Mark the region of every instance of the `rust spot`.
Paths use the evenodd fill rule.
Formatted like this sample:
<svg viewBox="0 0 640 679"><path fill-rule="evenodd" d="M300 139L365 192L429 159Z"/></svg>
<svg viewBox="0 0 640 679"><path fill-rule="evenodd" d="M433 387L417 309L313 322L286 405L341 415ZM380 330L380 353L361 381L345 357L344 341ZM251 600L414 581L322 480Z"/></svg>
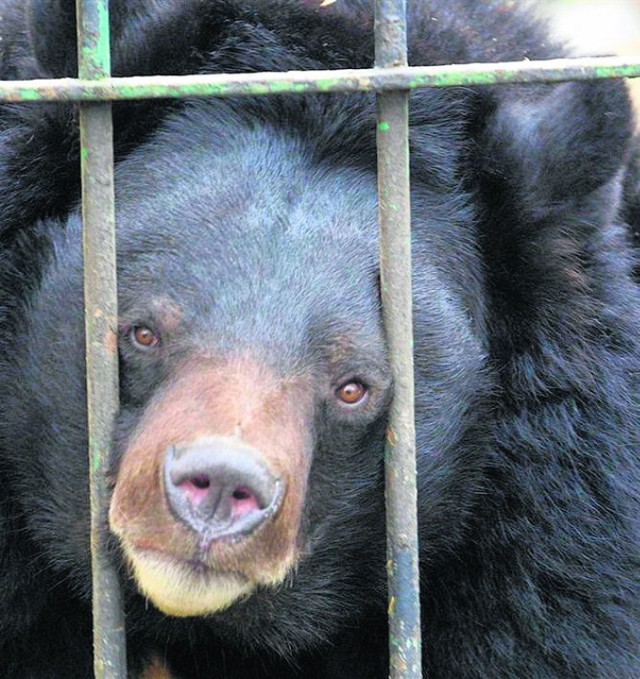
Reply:
<svg viewBox="0 0 640 679"><path fill-rule="evenodd" d="M388 442L390 446L395 446L397 442L397 438L394 430L390 427L389 427L387 431L387 435L386 437Z"/></svg>
<svg viewBox="0 0 640 679"><path fill-rule="evenodd" d="M392 596L389 601L388 608L388 617L391 618L394 616L395 612L395 608L396 600L394 596Z"/></svg>
<svg viewBox="0 0 640 679"><path fill-rule="evenodd" d="M105 344L105 348L111 353L115 354L118 350L118 337L117 333L110 329L106 333L104 342Z"/></svg>

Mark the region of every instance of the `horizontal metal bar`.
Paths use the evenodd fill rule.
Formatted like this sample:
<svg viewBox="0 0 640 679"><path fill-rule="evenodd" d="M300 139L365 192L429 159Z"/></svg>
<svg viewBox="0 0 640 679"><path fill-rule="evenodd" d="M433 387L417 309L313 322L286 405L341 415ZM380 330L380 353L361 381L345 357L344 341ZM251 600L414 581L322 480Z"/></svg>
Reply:
<svg viewBox="0 0 640 679"><path fill-rule="evenodd" d="M159 98L222 97L296 93L372 91L382 91L463 85L480 85L553 81L583 80L640 76L640 55L633 57L597 57L532 61L387 68L276 72L241 74L209 74L203 75L108 78L96 81L66 78L0 82L0 101L25 102L64 101L106 101Z"/></svg>

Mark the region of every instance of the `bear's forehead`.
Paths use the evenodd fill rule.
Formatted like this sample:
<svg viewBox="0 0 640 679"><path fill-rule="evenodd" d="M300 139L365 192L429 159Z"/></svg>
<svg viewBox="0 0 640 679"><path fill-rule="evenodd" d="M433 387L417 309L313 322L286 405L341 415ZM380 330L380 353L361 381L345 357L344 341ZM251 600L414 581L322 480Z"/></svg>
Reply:
<svg viewBox="0 0 640 679"><path fill-rule="evenodd" d="M159 285L165 292L178 291L189 299L215 292L216 302L230 308L257 311L260 299L271 307L280 304L296 307L331 303L332 299L356 305L376 292L377 250L377 203L375 174L351 168L327 172L321 162L307 156L300 142L266 126L256 129L238 126L222 140L198 130L190 138L163 134L119 165L116 180L119 268L125 291L129 279L137 292Z"/></svg>
<svg viewBox="0 0 640 679"><path fill-rule="evenodd" d="M171 235L188 236L191 231L210 240L261 239L293 244L296 240L374 238L377 201L375 167L363 169L344 164L338 168L324 158L322 149L310 147L309 139L268 122L225 121L223 126L215 116L216 108L185 111L119 164L116 171L116 194L120 220L129 229L167 229Z"/></svg>

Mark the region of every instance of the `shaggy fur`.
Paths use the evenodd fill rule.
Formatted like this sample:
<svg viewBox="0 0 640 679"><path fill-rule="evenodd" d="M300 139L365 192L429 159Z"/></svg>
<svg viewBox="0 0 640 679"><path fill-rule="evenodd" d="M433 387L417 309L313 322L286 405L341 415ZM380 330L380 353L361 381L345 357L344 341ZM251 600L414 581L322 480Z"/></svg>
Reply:
<svg viewBox="0 0 640 679"><path fill-rule="evenodd" d="M424 666L429 679L631 679L640 675L639 546L639 318L632 252L623 218L637 213L637 169L625 175L633 143L631 109L623 83L606 81L549 85L421 90L410 98L416 383ZM387 676L383 476L383 442L392 385L380 314L377 254L374 96L358 94L114 104L122 406L116 424L113 476L117 494L146 493L155 510L136 529L182 560L190 537L168 510L157 472L160 449L190 425L172 413L212 404L196 422L210 434L221 433L217 415L257 399L254 441L266 436L273 422L286 422L286 443L303 462L287 464L304 499L274 518L274 534L292 541L286 558L260 550L259 537L224 561L243 574L254 568L241 555L260 554L269 577L287 568L278 585L258 584L249 597L204 617L165 616L140 594L114 535L113 556L123 567L131 677L165 666L175 679L235 678L373 679ZM2 105L0 120L0 678L86 679L92 675L85 390L76 108L71 105ZM115 0L111 2L114 75L175 74L372 66L372 19L368 1L342 0L326 8L299 0ZM467 0L415 1L409 16L411 64L533 59L563 54L520 3ZM0 78L69 77L76 72L72 0L1 0ZM335 396L340 386L354 380L366 385L369 395L360 405L346 409ZM150 352L133 345L131 328L152 326L161 342ZM284 455L272 433L264 449ZM129 472L140 464L153 471L147 478Z"/></svg>

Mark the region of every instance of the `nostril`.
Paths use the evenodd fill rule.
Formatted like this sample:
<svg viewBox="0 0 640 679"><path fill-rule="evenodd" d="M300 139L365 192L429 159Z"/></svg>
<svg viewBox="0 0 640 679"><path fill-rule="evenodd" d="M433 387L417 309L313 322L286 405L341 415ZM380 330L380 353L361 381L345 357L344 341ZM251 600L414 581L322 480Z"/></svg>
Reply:
<svg viewBox="0 0 640 679"><path fill-rule="evenodd" d="M252 493L248 489L244 487L239 487L232 493L232 497L236 500L246 500L252 497Z"/></svg>
<svg viewBox="0 0 640 679"><path fill-rule="evenodd" d="M208 476L204 475L198 475L190 479L190 483L196 488L201 489L205 489L209 488L210 484L210 480Z"/></svg>
<svg viewBox="0 0 640 679"><path fill-rule="evenodd" d="M233 517L236 518L247 515L252 512L262 510L264 508L255 495L248 487L240 486L235 489L231 495L232 508L231 512Z"/></svg>
<svg viewBox="0 0 640 679"><path fill-rule="evenodd" d="M182 491L190 503L195 506L198 505L205 500L208 494L211 483L210 478L206 475L203 474L187 478L180 483L176 484L176 487Z"/></svg>

